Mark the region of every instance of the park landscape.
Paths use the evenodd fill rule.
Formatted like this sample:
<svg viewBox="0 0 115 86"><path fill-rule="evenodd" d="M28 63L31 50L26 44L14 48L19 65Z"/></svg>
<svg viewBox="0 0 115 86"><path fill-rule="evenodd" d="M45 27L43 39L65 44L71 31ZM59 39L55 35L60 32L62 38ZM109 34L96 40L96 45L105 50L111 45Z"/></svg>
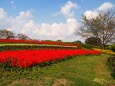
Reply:
<svg viewBox="0 0 115 86"><path fill-rule="evenodd" d="M86 44L74 43L47 41L26 40L6 39L1 39L0 42L0 78L0 85L2 86L6 85L11 86L50 86L77 86L104 86L114 86L115 82L114 77L114 57L115 53L111 50L106 50L97 48L93 48L97 46L91 45ZM113 74L113 76L110 75Z"/></svg>
<svg viewBox="0 0 115 86"><path fill-rule="evenodd" d="M77 3L79 2L70 0L68 1L62 1L63 5L59 12L52 14L55 18L61 15L67 19L67 23L52 23L54 24L43 23L40 25L37 24L32 17L31 11L23 11L15 18L9 17L8 15L2 7L2 4L0 3L0 41L0 86L115 86L115 4L113 0L107 2L103 1L99 3L103 4L94 10L90 11L86 11L82 16L80 24L75 20L75 9L81 9L84 7L80 7ZM15 0L11 0L10 3L12 9L14 13L19 10L18 5L21 4L23 8L23 3ZM27 6L35 7L37 2L33 2L29 1ZM79 3L86 3L86 0L80 0ZM9 2L3 1L1 1L4 5L4 6ZM71 40L73 34L76 38L73 40L75 41ZM48 18L53 21L53 16L52 18ZM44 2L41 1L42 4L45 5ZM98 0L96 3L99 4ZM60 20L61 22L61 18L59 17ZM36 9L40 7L38 6ZM42 16L44 16L42 12Z"/></svg>

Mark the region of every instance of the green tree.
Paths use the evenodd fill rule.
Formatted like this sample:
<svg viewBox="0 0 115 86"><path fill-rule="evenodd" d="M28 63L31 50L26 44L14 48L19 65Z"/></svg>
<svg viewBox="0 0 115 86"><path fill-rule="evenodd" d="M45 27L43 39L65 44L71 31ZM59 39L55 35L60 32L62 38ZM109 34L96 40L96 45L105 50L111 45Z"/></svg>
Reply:
<svg viewBox="0 0 115 86"><path fill-rule="evenodd" d="M79 40L73 42L76 43L81 43L79 44L83 43Z"/></svg>
<svg viewBox="0 0 115 86"><path fill-rule="evenodd" d="M101 45L101 40L99 38L93 37L89 37L91 38L87 38L85 41L86 44L95 45Z"/></svg>
<svg viewBox="0 0 115 86"><path fill-rule="evenodd" d="M59 39L58 41L57 39L57 42L61 42L63 41Z"/></svg>

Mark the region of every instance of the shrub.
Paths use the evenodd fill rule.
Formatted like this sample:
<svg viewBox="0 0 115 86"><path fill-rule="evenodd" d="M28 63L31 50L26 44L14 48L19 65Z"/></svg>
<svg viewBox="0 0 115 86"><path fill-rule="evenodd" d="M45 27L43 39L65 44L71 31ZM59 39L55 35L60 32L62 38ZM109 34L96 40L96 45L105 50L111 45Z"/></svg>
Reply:
<svg viewBox="0 0 115 86"><path fill-rule="evenodd" d="M107 59L107 64L112 71L112 73L111 74L114 79L115 79L115 56L111 56L111 57Z"/></svg>
<svg viewBox="0 0 115 86"><path fill-rule="evenodd" d="M113 51L114 53L115 51L115 44L113 44L109 46L109 49Z"/></svg>
<svg viewBox="0 0 115 86"><path fill-rule="evenodd" d="M96 45L102 45L101 40L101 39L95 37L91 37L85 40L86 45L87 44Z"/></svg>
<svg viewBox="0 0 115 86"><path fill-rule="evenodd" d="M88 49L97 48L101 48L98 46L87 44L81 44L81 47L84 48Z"/></svg>

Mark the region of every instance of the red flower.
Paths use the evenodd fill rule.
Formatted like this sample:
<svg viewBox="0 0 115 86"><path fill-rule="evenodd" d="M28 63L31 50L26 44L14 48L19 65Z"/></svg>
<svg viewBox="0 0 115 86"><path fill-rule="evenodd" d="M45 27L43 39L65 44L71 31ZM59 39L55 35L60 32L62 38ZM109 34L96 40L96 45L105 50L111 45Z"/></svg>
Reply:
<svg viewBox="0 0 115 86"><path fill-rule="evenodd" d="M2 63L9 62L9 66L22 68L26 68L36 64L39 64L44 62L55 61L59 59L61 59L65 58L69 56L80 55L80 56L83 55L97 55L101 54L101 52L92 50L88 50L82 49L73 50L71 49L67 50L61 49L63 50L59 49L55 50L56 49L42 49L38 50L22 50L8 51L4 51L0 52L0 63Z"/></svg>

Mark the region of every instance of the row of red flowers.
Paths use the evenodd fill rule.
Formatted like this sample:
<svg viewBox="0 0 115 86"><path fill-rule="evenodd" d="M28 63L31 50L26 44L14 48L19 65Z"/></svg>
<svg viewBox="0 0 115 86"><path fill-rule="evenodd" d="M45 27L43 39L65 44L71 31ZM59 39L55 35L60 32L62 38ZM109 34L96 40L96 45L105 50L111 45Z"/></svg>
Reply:
<svg viewBox="0 0 115 86"><path fill-rule="evenodd" d="M59 42L51 41L52 42L48 41L44 41L32 40L18 40L14 39L16 40L12 39L0 39L0 42L3 43L22 43L35 44L45 44L52 45L56 45L69 46L81 46L78 44L72 44L63 42Z"/></svg>
<svg viewBox="0 0 115 86"><path fill-rule="evenodd" d="M84 55L98 55L102 53L99 51L90 50L80 49L74 50L70 49L68 50L64 50L56 49L58 50L52 49L42 49L40 50L22 50L8 51L4 51L0 52L0 63L4 63L9 62L9 66L13 67L26 68L36 64L45 63L43 62L57 61L58 59L62 59L68 57L68 56L81 55L79 56Z"/></svg>

